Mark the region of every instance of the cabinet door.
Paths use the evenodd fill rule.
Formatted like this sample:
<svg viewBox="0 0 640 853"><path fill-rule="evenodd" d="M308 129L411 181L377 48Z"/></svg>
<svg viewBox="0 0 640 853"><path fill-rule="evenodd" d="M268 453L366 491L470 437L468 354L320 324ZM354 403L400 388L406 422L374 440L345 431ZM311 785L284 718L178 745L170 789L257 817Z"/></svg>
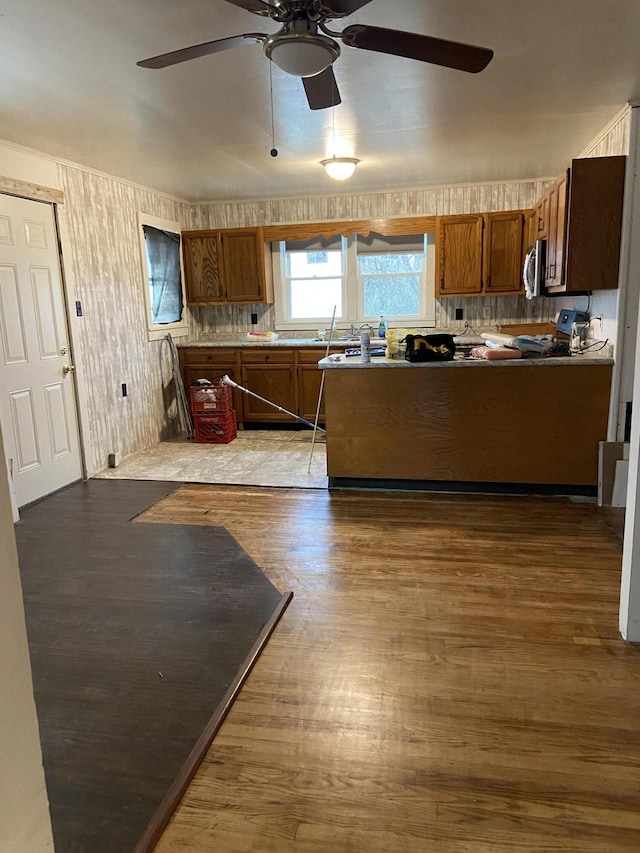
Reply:
<svg viewBox="0 0 640 853"><path fill-rule="evenodd" d="M225 230L222 235L222 247L226 293L226 301L232 303L257 303L266 301L265 290L265 273L264 246L261 229L244 228L236 230Z"/></svg>
<svg viewBox="0 0 640 853"><path fill-rule="evenodd" d="M485 214L484 250L483 255L484 277L484 293L491 294L518 293L523 289L522 277L524 214L518 211Z"/></svg>
<svg viewBox="0 0 640 853"><path fill-rule="evenodd" d="M555 292L564 289L564 256L566 225L566 210L568 179L566 175L555 181L548 193L549 205L549 221L547 237L547 254L545 284L547 288Z"/></svg>
<svg viewBox="0 0 640 853"><path fill-rule="evenodd" d="M478 294L482 292L482 249L483 215L439 216L436 221L436 238L437 244L436 267L437 296Z"/></svg>
<svg viewBox="0 0 640 853"><path fill-rule="evenodd" d="M567 223L567 236L564 260L565 268L565 287L568 292L583 292L587 290L612 289L618 287L626 156L614 156L573 160L571 166Z"/></svg>
<svg viewBox="0 0 640 853"><path fill-rule="evenodd" d="M532 228L530 244L531 246L537 239L546 238L547 234L549 213L549 198L546 193L535 207L532 222Z"/></svg>
<svg viewBox="0 0 640 853"><path fill-rule="evenodd" d="M297 412L297 388L295 380L295 369L293 363L287 364L250 363L242 365L242 383L247 389L292 412ZM295 419L279 411L273 407L247 394L244 400L244 422L255 422L295 423Z"/></svg>
<svg viewBox="0 0 640 853"><path fill-rule="evenodd" d="M203 232L182 232L186 294L188 304L215 304L224 302L225 296L221 266L222 250L219 231L205 231Z"/></svg>
<svg viewBox="0 0 640 853"><path fill-rule="evenodd" d="M298 372L299 414L312 423L315 421L316 412L322 377L322 370L315 365L309 364L299 364ZM325 423L324 396L320 405L319 422Z"/></svg>

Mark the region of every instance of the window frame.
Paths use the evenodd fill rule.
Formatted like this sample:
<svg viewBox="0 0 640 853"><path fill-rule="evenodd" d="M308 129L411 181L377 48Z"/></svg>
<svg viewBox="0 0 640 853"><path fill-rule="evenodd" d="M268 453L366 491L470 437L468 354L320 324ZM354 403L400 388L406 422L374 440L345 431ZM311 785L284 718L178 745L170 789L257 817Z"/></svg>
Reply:
<svg viewBox="0 0 640 853"><path fill-rule="evenodd" d="M346 237L341 234L343 255L343 316L336 317L335 330L339 332L349 331L352 323L358 325L369 322L376 331L379 317L364 317L364 291L357 264L357 233ZM272 263L275 288L275 330L280 331L316 331L320 328L328 328L332 317L325 317L297 320L290 317L290 294L286 275L285 246L287 241L272 242ZM421 314L417 317L387 316L390 325L407 327L434 328L436 319L435 276L436 232L425 232L426 259L420 292L420 302Z"/></svg>
<svg viewBox="0 0 640 853"><path fill-rule="evenodd" d="M187 337L189 333L185 280L183 265L182 242L182 231L178 222L161 218L142 212L138 212L138 230L140 243L142 282L144 294L145 314L148 341L162 340L167 333L171 333L172 337ZM180 238L179 254L182 297L182 319L173 323L161 324L153 322L148 271L148 265L145 234L143 229L144 225L177 234Z"/></svg>
<svg viewBox="0 0 640 853"><path fill-rule="evenodd" d="M304 320L291 318L291 294L289 286L290 277L286 274L286 241L280 241L272 244L272 263L275 287L275 325L277 330L316 330L321 327L326 327L331 320L331 316L327 317L308 318ZM347 285L348 271L348 239L342 235L336 235L336 239L340 237L342 257L341 261L342 271L341 276L330 276L334 279L340 277L342 281L342 296L343 310L348 311L348 289ZM346 317L340 317L336 322L346 322Z"/></svg>

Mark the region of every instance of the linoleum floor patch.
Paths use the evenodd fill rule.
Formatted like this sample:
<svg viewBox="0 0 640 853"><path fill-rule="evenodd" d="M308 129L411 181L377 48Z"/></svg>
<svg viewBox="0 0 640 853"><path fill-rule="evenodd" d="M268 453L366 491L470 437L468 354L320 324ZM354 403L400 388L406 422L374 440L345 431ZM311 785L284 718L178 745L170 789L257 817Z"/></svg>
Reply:
<svg viewBox="0 0 640 853"><path fill-rule="evenodd" d="M184 439L162 442L126 457L116 468L103 470L95 477L108 479L161 480L220 484L327 489L326 450L323 435L317 435L310 473L309 466L312 433L307 431L244 430L238 432L237 438L228 444L214 444L196 443Z"/></svg>

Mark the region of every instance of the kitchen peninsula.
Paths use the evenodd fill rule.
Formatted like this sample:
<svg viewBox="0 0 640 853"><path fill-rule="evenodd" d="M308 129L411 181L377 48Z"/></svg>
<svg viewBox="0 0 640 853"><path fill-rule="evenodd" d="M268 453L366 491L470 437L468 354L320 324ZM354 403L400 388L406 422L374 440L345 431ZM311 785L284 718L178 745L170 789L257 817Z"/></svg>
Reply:
<svg viewBox="0 0 640 853"><path fill-rule="evenodd" d="M414 364L380 357L367 364L342 356L322 359L318 364L325 372L324 386L327 436L327 462L330 487L363 485L480 489L485 484L552 486L580 493L595 493L598 473L598 442L606 438L612 359L585 355L565 357L532 358L508 361L460 360Z"/></svg>

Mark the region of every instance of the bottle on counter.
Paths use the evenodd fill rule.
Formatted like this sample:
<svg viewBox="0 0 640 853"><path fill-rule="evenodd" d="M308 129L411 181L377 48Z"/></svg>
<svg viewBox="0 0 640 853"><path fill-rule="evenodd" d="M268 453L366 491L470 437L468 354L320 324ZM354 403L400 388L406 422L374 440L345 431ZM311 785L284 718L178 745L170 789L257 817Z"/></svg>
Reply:
<svg viewBox="0 0 640 853"><path fill-rule="evenodd" d="M361 363L370 363L371 359L371 325L365 325L362 329L360 338L361 358Z"/></svg>
<svg viewBox="0 0 640 853"><path fill-rule="evenodd" d="M379 338L383 339L386 337L386 333L388 326L387 320L384 315L380 315L380 319L378 327L378 334Z"/></svg>

